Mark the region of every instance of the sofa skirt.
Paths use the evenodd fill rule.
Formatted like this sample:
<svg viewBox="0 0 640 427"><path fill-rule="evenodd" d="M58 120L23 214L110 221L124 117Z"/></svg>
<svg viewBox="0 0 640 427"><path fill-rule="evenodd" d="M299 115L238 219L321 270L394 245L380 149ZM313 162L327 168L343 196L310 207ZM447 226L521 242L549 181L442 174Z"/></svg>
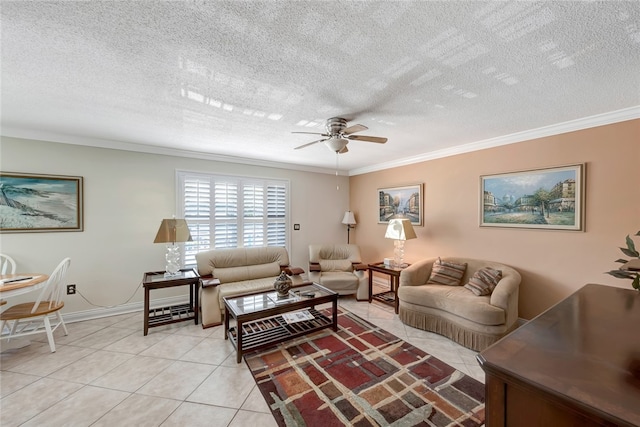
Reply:
<svg viewBox="0 0 640 427"><path fill-rule="evenodd" d="M432 332L442 335L467 348L477 351L481 351L497 341L512 330L516 328L517 324L512 325L509 329L506 325L500 326L492 326L478 325L479 329L483 329L483 331L475 330L467 325L462 325L454 320L450 314L446 313L438 314L428 313L422 310L418 311L404 306L401 300L399 310L399 317L401 321L407 325L415 328Z"/></svg>

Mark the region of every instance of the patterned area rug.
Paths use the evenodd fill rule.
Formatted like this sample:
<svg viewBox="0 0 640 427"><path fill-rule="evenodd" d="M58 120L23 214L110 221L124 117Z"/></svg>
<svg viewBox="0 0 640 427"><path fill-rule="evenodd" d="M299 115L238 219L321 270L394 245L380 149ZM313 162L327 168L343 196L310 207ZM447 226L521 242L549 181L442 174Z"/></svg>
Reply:
<svg viewBox="0 0 640 427"><path fill-rule="evenodd" d="M340 310L338 332L328 329L260 351L246 354L245 360L279 425L319 427L340 426L479 426L484 423L484 385L406 342L347 311Z"/></svg>

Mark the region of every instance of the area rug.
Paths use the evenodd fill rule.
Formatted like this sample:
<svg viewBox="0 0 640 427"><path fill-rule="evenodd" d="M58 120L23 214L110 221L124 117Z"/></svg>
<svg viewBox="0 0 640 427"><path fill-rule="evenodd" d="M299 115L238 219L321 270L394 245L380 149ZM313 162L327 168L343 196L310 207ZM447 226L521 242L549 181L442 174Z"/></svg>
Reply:
<svg viewBox="0 0 640 427"><path fill-rule="evenodd" d="M346 426L479 426L484 423L484 385L452 367L386 331L345 310L340 310L338 332L328 329L266 349L245 354L245 361L251 371L279 426L319 427Z"/></svg>

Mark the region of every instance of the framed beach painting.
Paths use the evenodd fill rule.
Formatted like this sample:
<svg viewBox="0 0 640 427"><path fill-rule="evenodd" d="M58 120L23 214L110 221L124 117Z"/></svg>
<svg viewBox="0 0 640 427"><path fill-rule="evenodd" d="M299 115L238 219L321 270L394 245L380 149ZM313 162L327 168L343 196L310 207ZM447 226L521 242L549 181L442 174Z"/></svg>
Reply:
<svg viewBox="0 0 640 427"><path fill-rule="evenodd" d="M585 192L584 177L585 164L571 165L484 176L480 176L480 227L501 227L558 230L584 231L584 196Z"/></svg>
<svg viewBox="0 0 640 427"><path fill-rule="evenodd" d="M76 176L48 175L5 172L0 172L0 233L37 232L83 231L83 178Z"/></svg>
<svg viewBox="0 0 640 427"><path fill-rule="evenodd" d="M411 220L412 225L416 225L421 226L423 221L422 206L422 184L416 184L402 187L398 187L382 188L378 189L379 212L378 223L388 223L390 219L403 218L407 218Z"/></svg>

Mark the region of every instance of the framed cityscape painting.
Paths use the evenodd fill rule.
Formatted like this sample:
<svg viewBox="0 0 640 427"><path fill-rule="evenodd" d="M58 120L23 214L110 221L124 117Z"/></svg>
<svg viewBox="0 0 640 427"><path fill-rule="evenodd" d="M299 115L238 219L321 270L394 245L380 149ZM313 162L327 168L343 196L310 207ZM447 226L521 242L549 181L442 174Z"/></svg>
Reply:
<svg viewBox="0 0 640 427"><path fill-rule="evenodd" d="M561 230L584 231L584 164L573 165L483 176L480 177L480 226Z"/></svg>
<svg viewBox="0 0 640 427"><path fill-rule="evenodd" d="M390 219L407 218L411 220L412 225L422 226L422 206L422 184L416 184L402 187L380 188L378 190L379 212L378 223L388 223Z"/></svg>
<svg viewBox="0 0 640 427"><path fill-rule="evenodd" d="M83 178L76 176L46 175L8 172L0 172L0 233L37 232L83 231Z"/></svg>

